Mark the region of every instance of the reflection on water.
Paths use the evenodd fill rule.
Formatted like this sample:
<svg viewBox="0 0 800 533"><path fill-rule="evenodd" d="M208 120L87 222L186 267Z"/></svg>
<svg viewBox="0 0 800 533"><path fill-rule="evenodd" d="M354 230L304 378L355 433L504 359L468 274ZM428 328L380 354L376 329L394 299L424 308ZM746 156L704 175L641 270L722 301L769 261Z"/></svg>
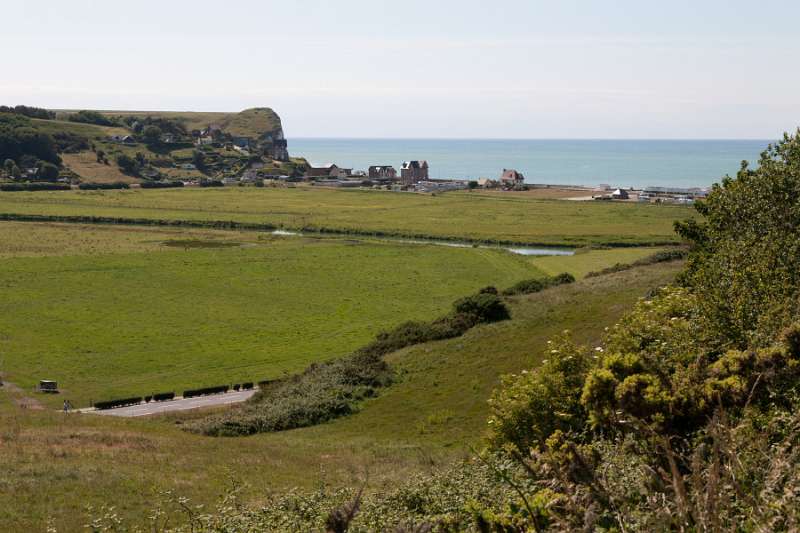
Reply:
<svg viewBox="0 0 800 533"><path fill-rule="evenodd" d="M573 250L549 248L536 248L518 247L508 248L500 246L480 245L462 242L429 240L411 240L398 238L384 237L369 237L376 239L387 241L415 244L425 244L452 247L461 248L484 248L503 249L515 254L526 256L571 256L575 253ZM271 234L282 236L302 236L302 233L284 230L274 230Z"/></svg>

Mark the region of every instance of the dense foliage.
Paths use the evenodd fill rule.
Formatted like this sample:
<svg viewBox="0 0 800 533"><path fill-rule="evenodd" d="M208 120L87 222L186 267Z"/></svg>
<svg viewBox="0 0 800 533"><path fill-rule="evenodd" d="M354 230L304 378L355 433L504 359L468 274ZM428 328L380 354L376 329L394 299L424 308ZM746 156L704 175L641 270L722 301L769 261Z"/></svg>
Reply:
<svg viewBox="0 0 800 533"><path fill-rule="evenodd" d="M96 111L86 110L81 110L68 116L66 120L73 122L91 124L102 126L112 126L119 125L115 121L104 115Z"/></svg>
<svg viewBox="0 0 800 533"><path fill-rule="evenodd" d="M36 129L27 117L16 114L6 114L0 113L0 161L12 160L20 166L25 166L23 160L27 158L34 166L39 160L57 165L61 165L61 160L57 153L57 146L53 138L49 135Z"/></svg>
<svg viewBox="0 0 800 533"><path fill-rule="evenodd" d="M709 319L708 326L713 329L718 343L743 348L749 344L767 346L790 316L796 316L800 284L800 241L797 236L800 230L800 133L770 147L762 153L757 169L753 170L744 162L735 179L727 177L714 187L707 200L697 206L703 221L682 223L678 227L679 233L696 247L683 281L704 295L699 304Z"/></svg>
<svg viewBox="0 0 800 533"><path fill-rule="evenodd" d="M86 182L79 185L79 190L104 190L125 189L129 189L129 184L122 182L102 183L98 183Z"/></svg>
<svg viewBox="0 0 800 533"><path fill-rule="evenodd" d="M568 273L563 273L552 277L537 278L521 281L503 291L503 295L511 296L509 295L530 294L539 292L547 288L570 283L574 283L575 277Z"/></svg>
<svg viewBox="0 0 800 533"><path fill-rule="evenodd" d="M17 105L15 106L0 106L0 113L9 113L22 115L30 118L45 119L54 119L56 116L55 112L47 110L47 109L23 105Z"/></svg>
<svg viewBox="0 0 800 533"><path fill-rule="evenodd" d="M517 529L720 530L793 530L800 516L790 503L799 493L797 385L800 374L800 327L796 309L800 278L796 270L800 245L800 136L788 137L763 153L756 171L743 166L736 179L725 178L697 208L703 220L679 224L679 231L692 245L688 268L681 278L686 286L664 288L645 300L609 331L603 344L593 349L575 346L563 338L553 345L542 367L507 379L491 401L490 448L516 459L531 481L541 487L522 496L541 503L498 514L488 511L492 528L517 523Z"/></svg>

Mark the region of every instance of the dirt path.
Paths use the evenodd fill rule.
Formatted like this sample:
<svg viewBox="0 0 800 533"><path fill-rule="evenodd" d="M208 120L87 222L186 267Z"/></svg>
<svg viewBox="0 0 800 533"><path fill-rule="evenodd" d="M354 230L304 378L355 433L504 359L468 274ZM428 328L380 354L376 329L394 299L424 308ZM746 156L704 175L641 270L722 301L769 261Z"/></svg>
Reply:
<svg viewBox="0 0 800 533"><path fill-rule="evenodd" d="M3 385L0 390L5 390L9 395L16 405L24 409L42 410L44 407L37 399L27 396L26 391L15 384L11 382L5 381L0 375L0 381Z"/></svg>

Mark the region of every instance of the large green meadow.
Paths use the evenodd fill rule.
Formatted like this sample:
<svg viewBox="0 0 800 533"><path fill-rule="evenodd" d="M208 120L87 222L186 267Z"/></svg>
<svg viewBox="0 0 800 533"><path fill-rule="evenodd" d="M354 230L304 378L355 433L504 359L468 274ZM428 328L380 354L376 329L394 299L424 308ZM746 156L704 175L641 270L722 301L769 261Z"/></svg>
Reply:
<svg viewBox="0 0 800 533"><path fill-rule="evenodd" d="M380 330L410 319L431 319L447 311L453 300L491 283L506 285L541 273L520 257L498 250L316 238L278 237L267 234L208 232L131 228L0 223L0 256L4 256L0 308L0 353L8 379L29 390L39 379L56 379L74 405L87 405L89 401L222 384L278 378L299 371L312 362L342 356L372 339Z"/></svg>
<svg viewBox="0 0 800 533"><path fill-rule="evenodd" d="M677 243L673 228L673 222L693 216L694 210L679 206L601 202L583 202L539 199L513 195L502 196L477 193L451 193L432 195L365 190L334 190L303 186L292 188L267 188L233 187L210 189L87 191L0 194L0 213L52 215L87 215L109 217L204 221L229 221L268 224L294 229L305 228L471 239L572 246L597 245L655 245Z"/></svg>

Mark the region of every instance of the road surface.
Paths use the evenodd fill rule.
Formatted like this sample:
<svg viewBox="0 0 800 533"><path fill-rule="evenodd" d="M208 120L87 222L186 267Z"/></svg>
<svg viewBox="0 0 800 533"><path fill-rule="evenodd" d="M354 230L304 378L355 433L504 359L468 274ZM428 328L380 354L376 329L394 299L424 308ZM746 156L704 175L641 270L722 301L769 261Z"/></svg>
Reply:
<svg viewBox="0 0 800 533"><path fill-rule="evenodd" d="M137 417L207 407L212 407L244 402L256 393L256 389L246 391L234 391L222 394L218 394L188 398L179 397L169 401L144 403L132 406L101 410L91 409L81 410L81 412L110 416L131 417Z"/></svg>

